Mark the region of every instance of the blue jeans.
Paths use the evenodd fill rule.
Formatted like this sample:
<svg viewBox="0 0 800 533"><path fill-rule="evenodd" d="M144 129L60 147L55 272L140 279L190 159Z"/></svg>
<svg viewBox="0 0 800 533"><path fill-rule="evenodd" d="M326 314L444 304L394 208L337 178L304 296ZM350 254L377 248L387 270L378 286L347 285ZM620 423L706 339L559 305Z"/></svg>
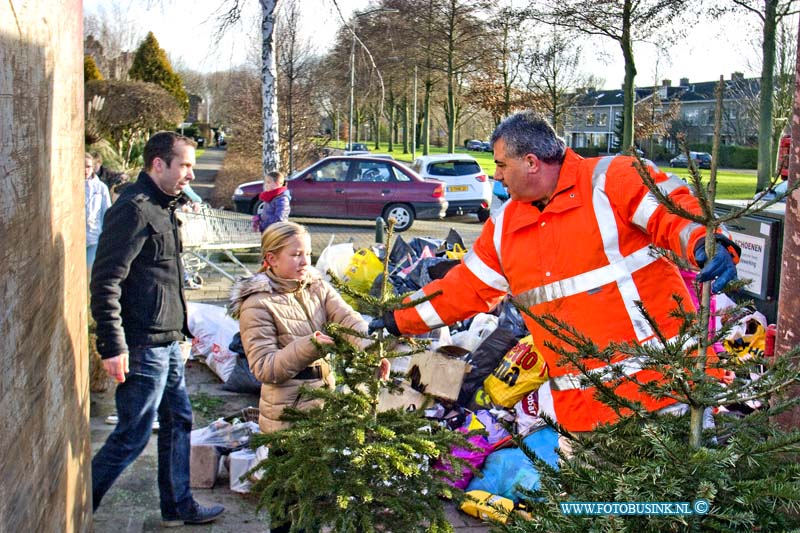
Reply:
<svg viewBox="0 0 800 533"><path fill-rule="evenodd" d="M93 264L95 261L98 244L97 243L93 244L87 244L86 249L87 264L87 268L90 274L92 269Z"/></svg>
<svg viewBox="0 0 800 533"><path fill-rule="evenodd" d="M93 510L97 509L103 497L123 470L139 456L149 441L153 423L157 414L160 425L158 433L158 482L162 517L166 519L176 519L190 512L194 501L189 485L190 463L190 436L192 425L192 412L185 384L183 358L178 343L174 342L163 346L130 348L130 371L125 381L117 386L115 399L119 423L92 460Z"/></svg>

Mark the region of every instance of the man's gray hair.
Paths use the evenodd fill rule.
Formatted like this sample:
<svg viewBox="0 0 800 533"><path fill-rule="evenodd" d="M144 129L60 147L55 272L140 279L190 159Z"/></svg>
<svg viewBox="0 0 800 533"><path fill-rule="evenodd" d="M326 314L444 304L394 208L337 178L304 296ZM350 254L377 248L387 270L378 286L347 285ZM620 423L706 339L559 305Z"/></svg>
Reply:
<svg viewBox="0 0 800 533"><path fill-rule="evenodd" d="M533 154L543 162L551 164L558 164L562 162L565 154L566 146L564 140L558 137L554 129L544 117L532 111L523 111L508 117L499 124L491 136L491 144L502 138L506 147L506 155L518 158L522 157L529 153Z"/></svg>

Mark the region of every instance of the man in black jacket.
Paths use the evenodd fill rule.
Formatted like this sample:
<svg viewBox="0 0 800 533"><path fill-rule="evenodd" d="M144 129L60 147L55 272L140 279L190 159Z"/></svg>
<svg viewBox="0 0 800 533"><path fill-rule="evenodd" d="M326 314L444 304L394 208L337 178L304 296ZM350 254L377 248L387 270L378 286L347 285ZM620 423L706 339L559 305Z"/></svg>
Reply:
<svg viewBox="0 0 800 533"><path fill-rule="evenodd" d="M178 343L188 332L185 301L182 289L183 271L180 258L181 246L175 210L181 199L183 188L194 178L195 146L191 139L171 132L159 132L151 137L144 149L145 171L141 172L135 184L125 189L106 214L91 279L91 310L97 325L97 346L105 369L119 384L116 391L117 426L92 461L93 505L96 511L103 496L123 470L136 459L148 442L156 415L160 424L158 439L158 481L163 526L207 523L217 518L224 510L223 506L203 507L195 501L189 487L190 434L192 426L192 412L184 380L184 363Z"/></svg>

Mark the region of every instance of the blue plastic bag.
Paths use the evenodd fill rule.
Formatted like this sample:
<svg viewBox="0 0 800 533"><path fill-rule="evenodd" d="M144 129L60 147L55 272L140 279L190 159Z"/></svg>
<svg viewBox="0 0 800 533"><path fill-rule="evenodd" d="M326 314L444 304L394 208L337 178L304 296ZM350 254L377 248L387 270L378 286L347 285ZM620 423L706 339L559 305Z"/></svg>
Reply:
<svg viewBox="0 0 800 533"><path fill-rule="evenodd" d="M533 490L539 489L540 475L521 448L506 448L492 453L487 457L482 470L483 477L475 476L467 487L465 491L480 490L511 499L515 502L520 502L523 498L517 487ZM558 463L558 434L549 427L545 427L524 438L523 443L541 459L553 467L557 467Z"/></svg>

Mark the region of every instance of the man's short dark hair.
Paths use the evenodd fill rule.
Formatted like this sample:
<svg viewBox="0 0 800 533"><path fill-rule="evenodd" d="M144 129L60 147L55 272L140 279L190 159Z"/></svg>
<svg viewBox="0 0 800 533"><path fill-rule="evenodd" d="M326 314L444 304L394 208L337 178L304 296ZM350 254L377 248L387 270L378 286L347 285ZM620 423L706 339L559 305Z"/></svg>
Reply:
<svg viewBox="0 0 800 533"><path fill-rule="evenodd" d="M174 156L173 147L179 141L196 148L196 144L192 139L174 132L166 131L160 131L151 136L145 146L143 154L145 171L151 170L154 159L159 158L163 160L169 167Z"/></svg>
<svg viewBox="0 0 800 533"><path fill-rule="evenodd" d="M529 153L534 154L537 158L546 163L553 164L562 163L566 149L565 141L558 137L554 129L544 117L532 111L523 111L510 116L501 122L494 131L491 138L491 144L502 138L506 147L506 154L512 157L522 157Z"/></svg>

